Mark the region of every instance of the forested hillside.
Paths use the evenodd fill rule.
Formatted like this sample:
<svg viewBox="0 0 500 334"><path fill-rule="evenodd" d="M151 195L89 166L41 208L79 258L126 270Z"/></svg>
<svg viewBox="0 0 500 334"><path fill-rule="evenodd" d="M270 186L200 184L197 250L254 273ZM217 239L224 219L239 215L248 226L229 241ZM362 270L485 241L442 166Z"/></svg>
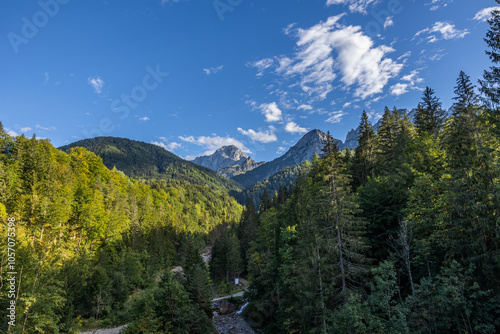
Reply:
<svg viewBox="0 0 500 334"><path fill-rule="evenodd" d="M250 200L238 229L243 269L248 272L252 283L249 294L251 303L246 312L249 322L269 333L497 333L500 329L500 261L499 193L500 121L498 111L481 102L476 88L465 73L461 72L456 82L454 104L451 117L446 118L439 99L431 88L425 89L414 123L395 109L386 108L377 133L364 112L360 124L359 145L354 155L341 155L333 138L329 137L322 156L314 159L309 173L301 176L289 192L282 191L272 200L264 196L258 213ZM484 84L482 88L490 103L497 103L498 92Z"/></svg>
<svg viewBox="0 0 500 334"><path fill-rule="evenodd" d="M7 265L7 234L15 239L15 268L17 272L16 325L10 328L12 333L75 333L79 325L115 325L134 321L130 328L133 333L154 333L153 328L163 333L208 333L212 331L210 301L210 284L208 272L199 255L208 232L223 222L238 221L242 208L228 195L205 186L193 185L183 182L182 186L176 186L170 182L150 180L147 184L128 177L116 169L110 170L105 167L101 158L83 148L75 148L66 153L55 148L46 140L29 139L22 136L13 139L0 128L0 235L1 269L3 273L11 271ZM174 277L170 272L170 267L182 265L189 280ZM0 307L5 310L9 304L8 290L2 288L0 296ZM15 219L13 235L6 222ZM7 321L1 321L0 326L2 332L7 332ZM0 285L7 285L6 277L2 275ZM129 301L132 294L137 297Z"/></svg>
<svg viewBox="0 0 500 334"><path fill-rule="evenodd" d="M283 169L269 178L259 182L256 184L240 192L233 191L231 194L239 203L244 204L251 200L256 208L259 204L265 191L272 196L280 191L280 188L287 188L294 183L300 173L307 173L311 163L307 161L302 164L288 167Z"/></svg>
<svg viewBox="0 0 500 334"><path fill-rule="evenodd" d="M184 182L211 187L216 190L225 191L237 191L242 189L239 184L218 174L210 169L185 160L158 146L128 139L111 137L99 137L95 138L82 140L60 148L62 150L68 152L71 148L78 147L82 147L87 149L102 158L104 164L110 169L114 167L123 172L128 176L138 179L158 179L167 180L171 183L176 184L181 184Z"/></svg>

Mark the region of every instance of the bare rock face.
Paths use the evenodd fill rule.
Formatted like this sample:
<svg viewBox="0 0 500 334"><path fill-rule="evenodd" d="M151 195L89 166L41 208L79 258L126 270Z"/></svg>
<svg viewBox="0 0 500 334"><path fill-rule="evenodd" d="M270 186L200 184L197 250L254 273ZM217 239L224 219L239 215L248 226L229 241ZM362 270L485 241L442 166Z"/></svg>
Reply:
<svg viewBox="0 0 500 334"><path fill-rule="evenodd" d="M208 156L197 157L193 162L216 171L220 174L229 178L244 173L264 164L266 162L256 162L235 146L231 145L222 147L213 154Z"/></svg>
<svg viewBox="0 0 500 334"><path fill-rule="evenodd" d="M218 170L219 173L224 176L228 178L232 178L237 175L243 174L265 164L265 162L256 162L250 157L244 161L241 165L237 165L224 168Z"/></svg>

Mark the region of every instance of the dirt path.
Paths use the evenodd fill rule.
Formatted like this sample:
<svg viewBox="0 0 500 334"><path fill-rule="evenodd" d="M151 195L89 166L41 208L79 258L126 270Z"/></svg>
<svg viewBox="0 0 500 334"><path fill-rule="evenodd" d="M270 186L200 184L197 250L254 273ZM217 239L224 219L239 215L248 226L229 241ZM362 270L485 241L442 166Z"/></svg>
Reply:
<svg viewBox="0 0 500 334"><path fill-rule="evenodd" d="M84 332L80 332L80 334L119 334L121 330L127 327L127 325L124 325L116 328L104 329L100 329L92 331Z"/></svg>

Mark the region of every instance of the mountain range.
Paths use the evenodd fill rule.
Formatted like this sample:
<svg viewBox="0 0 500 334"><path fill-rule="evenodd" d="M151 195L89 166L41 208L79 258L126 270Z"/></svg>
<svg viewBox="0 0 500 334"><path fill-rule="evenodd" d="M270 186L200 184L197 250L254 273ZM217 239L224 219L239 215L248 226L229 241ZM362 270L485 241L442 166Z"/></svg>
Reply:
<svg viewBox="0 0 500 334"><path fill-rule="evenodd" d="M100 137L82 140L60 148L67 152L74 147L83 147L101 157L105 165L110 169L115 167L129 176L139 179L161 179L178 183L186 182L197 185L208 186L212 189L230 193L242 203L249 199L256 202L265 188L273 192L281 186L286 186L295 179L301 169L297 167L307 161L311 161L315 154L321 155L327 136L323 131L315 129L305 135L283 155L269 162L257 162L235 146L225 146L219 149L211 155L198 157L193 162L185 160L158 146L123 138L107 137ZM344 142L334 139L340 149L357 147L360 128L359 127L348 132ZM408 115L413 118L416 110L401 109L399 113ZM381 123L380 119L373 127L377 130Z"/></svg>

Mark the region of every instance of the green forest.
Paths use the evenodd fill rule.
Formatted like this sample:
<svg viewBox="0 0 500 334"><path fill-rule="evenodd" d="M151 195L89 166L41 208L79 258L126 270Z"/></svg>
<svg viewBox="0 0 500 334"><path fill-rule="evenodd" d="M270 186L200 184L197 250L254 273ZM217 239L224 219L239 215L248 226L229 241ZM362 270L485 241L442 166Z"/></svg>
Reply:
<svg viewBox="0 0 500 334"><path fill-rule="evenodd" d="M439 98L431 87L425 88L414 121L394 108L385 108L380 127L376 132L364 111L360 123L359 145L353 154L348 151L340 152L331 136L324 148L322 156L315 156L308 171L300 172L295 184L274 193L274 199L265 191L257 212L250 195L239 225L230 231L235 236L220 238L220 250L237 236L240 242L240 269L248 275L251 284L248 294L250 306L244 310L248 323L266 333L498 333L500 329L500 220L499 216L500 100L500 68L493 66L476 87L465 73L460 72L454 88L454 104L448 114L443 109ZM494 64L500 63L500 17L496 14L488 34L489 55ZM225 253L212 258L213 266L224 262ZM216 271L221 275L225 272L223 268Z"/></svg>
<svg viewBox="0 0 500 334"><path fill-rule="evenodd" d="M241 213L241 206L227 194L204 186L185 183L175 186L164 180L136 181L116 169L110 170L103 165L101 158L83 148L72 148L68 154L55 148L46 140L29 139L22 136L13 139L0 129L0 201L2 273L8 272L7 263L8 218L15 218L17 286L16 303L17 324L9 329L11 333L77 333L79 327L119 325L135 321L129 328L129 333L156 333L156 325L159 333L209 333L211 328L210 291L209 272L199 255L209 232L226 221L237 221ZM5 310L9 306L8 290L1 288L0 307ZM172 266L182 266L188 281L175 276L169 271ZM158 322L150 321L145 325L141 322L143 314L151 319L161 318ZM1 332L8 332L7 322L1 321ZM0 286L7 286L6 275L1 275ZM139 296L129 302L132 295Z"/></svg>
<svg viewBox="0 0 500 334"><path fill-rule="evenodd" d="M309 162L284 169L273 177L244 190L242 186L207 169L186 162L165 150L118 138L87 140L87 148L72 145L58 150L47 140L20 136L13 138L0 126L0 308L6 311L15 299L16 323L0 322L0 333L69 333L128 324L125 334L148 333L217 334L212 322L214 285L243 275L251 283L244 297L250 302L242 315L258 333L425 333L492 334L500 332L500 66L500 13L494 14L486 40L492 65L476 86L465 72L457 72L452 109L446 112L432 87L425 88L414 119L386 106L379 129L375 130L365 111L360 120L359 146L353 151L340 151L330 133L322 153ZM9 248L15 248L15 294L12 298L9 288ZM201 255L208 245L212 247L212 259L207 266ZM248 202L242 207L236 200Z"/></svg>

